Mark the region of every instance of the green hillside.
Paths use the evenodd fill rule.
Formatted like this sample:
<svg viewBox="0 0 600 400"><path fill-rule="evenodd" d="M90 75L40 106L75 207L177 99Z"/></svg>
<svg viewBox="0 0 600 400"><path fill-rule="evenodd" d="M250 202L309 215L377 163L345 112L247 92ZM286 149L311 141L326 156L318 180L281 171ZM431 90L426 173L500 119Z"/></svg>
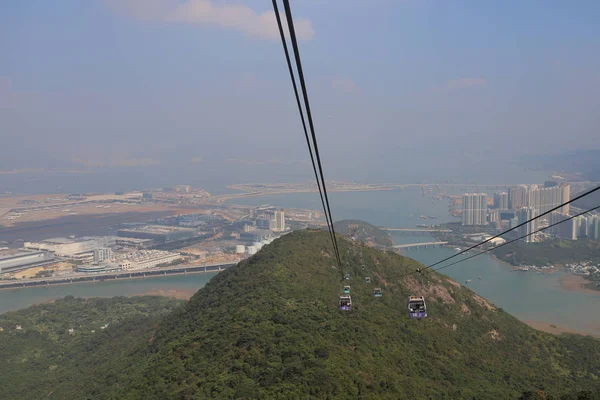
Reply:
<svg viewBox="0 0 600 400"><path fill-rule="evenodd" d="M156 296L144 296L131 298L117 297L110 299L78 299L68 296L62 300L0 315L0 374L2 381L0 388L0 399L88 399L109 397L112 390L117 389L121 378L135 368L141 367L148 341L160 319L184 302Z"/></svg>
<svg viewBox="0 0 600 400"><path fill-rule="evenodd" d="M388 232L377 227L360 220L343 220L334 223L334 228L337 233L344 235L350 236L354 235L357 240L370 244L384 247L394 245Z"/></svg>
<svg viewBox="0 0 600 400"><path fill-rule="evenodd" d="M287 235L265 247L254 257L220 274L194 296L187 305L167 317L160 326L151 345L152 356L141 373L121 390L119 398L240 398L287 399L291 398L340 399L466 398L489 399L518 398L523 392L539 390L557 396L565 392L599 388L600 364L600 340L571 336L557 337L534 330L448 278L436 274L428 275L423 286L412 276L403 276L417 267L416 262L390 252L383 252L340 238L342 258L352 276L350 280L353 312L338 311L338 298L342 291L341 272L335 268L327 233L320 231L301 231ZM415 321L407 317L406 298L411 294L426 295L430 319ZM384 296L378 299L372 296L373 286L382 286ZM371 276L373 284L365 284L365 276Z"/></svg>
<svg viewBox="0 0 600 400"><path fill-rule="evenodd" d="M600 340L574 335L555 336L536 331L445 276L434 273L425 277L423 284L411 274L418 266L415 261L339 237L341 256L346 266L343 272L336 268L327 231L295 231L269 244L251 258L217 275L187 303L152 297L83 300L67 298L54 304L38 306L0 316L0 375L7 384L0 385L0 398L5 399L464 399L596 399L600 389ZM430 319L409 320L406 301L410 294L426 296ZM341 278L349 272L353 309L349 312L338 311L338 298L347 282ZM373 287L382 287L384 297L374 298ZM369 275L373 284L364 282ZM589 393L573 394L586 389Z"/></svg>

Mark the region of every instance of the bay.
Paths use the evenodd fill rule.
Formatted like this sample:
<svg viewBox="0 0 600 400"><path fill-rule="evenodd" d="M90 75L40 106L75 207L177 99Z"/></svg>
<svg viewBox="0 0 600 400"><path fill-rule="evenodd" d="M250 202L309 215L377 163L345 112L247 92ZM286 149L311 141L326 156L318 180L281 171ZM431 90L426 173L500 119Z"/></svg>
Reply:
<svg viewBox="0 0 600 400"><path fill-rule="evenodd" d="M203 287L217 273L209 273L205 274L190 274L165 276L141 279L141 278L91 283L82 283L41 287L35 287L18 289L0 290L0 313L15 310L33 305L50 301L70 295L77 297L100 297L131 296L145 294L155 294L160 292L179 291L192 293Z"/></svg>

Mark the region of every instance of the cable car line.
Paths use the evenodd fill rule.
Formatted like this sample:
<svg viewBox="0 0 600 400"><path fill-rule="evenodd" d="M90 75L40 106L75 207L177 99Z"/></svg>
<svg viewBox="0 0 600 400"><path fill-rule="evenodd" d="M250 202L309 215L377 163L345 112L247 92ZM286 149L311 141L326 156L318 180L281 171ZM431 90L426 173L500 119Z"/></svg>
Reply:
<svg viewBox="0 0 600 400"><path fill-rule="evenodd" d="M499 245L489 249L480 252L476 254L441 267L427 271L438 271L457 264L483 254L487 253L491 251L509 244L527 237L565 222L574 218L593 211L600 208L600 205L580 213L569 217L563 220L550 225L546 227L541 228L535 231Z"/></svg>
<svg viewBox="0 0 600 400"><path fill-rule="evenodd" d="M453 255L443 259L437 262L427 266L427 267L423 269L429 269L433 267L451 259L467 252L505 234L525 225L546 215L563 207L564 206L584 197L597 191L600 190L600 185L564 203L545 212L522 223L516 226L494 236L472 246Z"/></svg>
<svg viewBox="0 0 600 400"><path fill-rule="evenodd" d="M339 249L335 235L335 230L333 224L333 220L327 192L325 179L324 176L315 132L314 125L305 82L301 61L291 10L289 0L283 0L290 36L295 57L298 75L302 89L306 112L312 137L315 153L320 174L323 191L328 213L334 240L334 244L338 259L341 265L341 259L339 253Z"/></svg>
<svg viewBox="0 0 600 400"><path fill-rule="evenodd" d="M317 141L305 84L295 32L290 6L288 1L284 0L284 6L291 40L294 51L295 59L301 85L303 92L303 96L312 136L314 149L314 155L312 150L304 116L298 92L297 86L281 21L276 0L272 0L277 23L283 46L287 64L291 79L298 108L301 118L303 129L309 152L313 169L326 219L327 224L335 255L340 271L343 277L342 264L333 224L333 220L327 194ZM320 173L317 173L314 156L315 154ZM319 181L319 174L321 179Z"/></svg>

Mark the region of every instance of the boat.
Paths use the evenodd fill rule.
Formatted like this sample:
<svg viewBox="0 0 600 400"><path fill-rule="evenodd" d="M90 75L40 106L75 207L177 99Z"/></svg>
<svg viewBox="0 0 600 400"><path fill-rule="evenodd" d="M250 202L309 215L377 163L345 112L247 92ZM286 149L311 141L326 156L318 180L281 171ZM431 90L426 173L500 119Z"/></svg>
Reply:
<svg viewBox="0 0 600 400"><path fill-rule="evenodd" d="M468 283L472 281L473 280L469 279L464 282L467 283Z"/></svg>
<svg viewBox="0 0 600 400"><path fill-rule="evenodd" d="M460 252L461 250L461 249L457 247L456 246L455 251Z"/></svg>
<svg viewBox="0 0 600 400"><path fill-rule="evenodd" d="M480 276L477 278L481 280L483 278Z"/></svg>

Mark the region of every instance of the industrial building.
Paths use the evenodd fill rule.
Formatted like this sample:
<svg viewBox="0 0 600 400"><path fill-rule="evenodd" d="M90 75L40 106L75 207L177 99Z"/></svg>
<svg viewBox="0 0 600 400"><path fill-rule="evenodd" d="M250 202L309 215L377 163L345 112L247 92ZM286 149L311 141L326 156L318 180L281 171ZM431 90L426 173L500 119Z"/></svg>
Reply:
<svg viewBox="0 0 600 400"><path fill-rule="evenodd" d="M60 238L47 239L39 242L25 242L23 248L33 250L43 250L52 252L57 256L66 257L75 260L87 262L92 262L94 258L94 250L102 249L116 245L116 236L100 236L102 237Z"/></svg>
<svg viewBox="0 0 600 400"><path fill-rule="evenodd" d="M123 268L116 264L101 264L99 265L83 265L77 266L76 271L86 273L97 273L110 272L119 271Z"/></svg>
<svg viewBox="0 0 600 400"><path fill-rule="evenodd" d="M166 251L154 250L141 250L138 251L122 255L115 257L117 264L123 269L144 269L156 267L157 265L169 263L182 258L181 254Z"/></svg>
<svg viewBox="0 0 600 400"><path fill-rule="evenodd" d="M116 236L101 236L103 237L59 238L48 239L38 242L25 242L23 246L27 249L52 251L58 256L62 256L67 257L76 255L81 253L92 252L97 249L113 246L116 244Z"/></svg>
<svg viewBox="0 0 600 400"><path fill-rule="evenodd" d="M171 226L155 225L144 225L144 226L125 228L118 231L118 236L121 237L143 239L151 239L157 243L165 243L190 238L196 236L196 230L187 228L183 228Z"/></svg>
<svg viewBox="0 0 600 400"><path fill-rule="evenodd" d="M11 250L0 251L0 273L13 272L32 267L39 266L51 263L55 261L55 257L54 254L48 251L40 251L24 249L11 249Z"/></svg>
<svg viewBox="0 0 600 400"><path fill-rule="evenodd" d="M153 244L153 240L151 239L143 239L124 237L118 237L116 240L116 244L117 246L128 247L143 248L147 246L149 246Z"/></svg>

